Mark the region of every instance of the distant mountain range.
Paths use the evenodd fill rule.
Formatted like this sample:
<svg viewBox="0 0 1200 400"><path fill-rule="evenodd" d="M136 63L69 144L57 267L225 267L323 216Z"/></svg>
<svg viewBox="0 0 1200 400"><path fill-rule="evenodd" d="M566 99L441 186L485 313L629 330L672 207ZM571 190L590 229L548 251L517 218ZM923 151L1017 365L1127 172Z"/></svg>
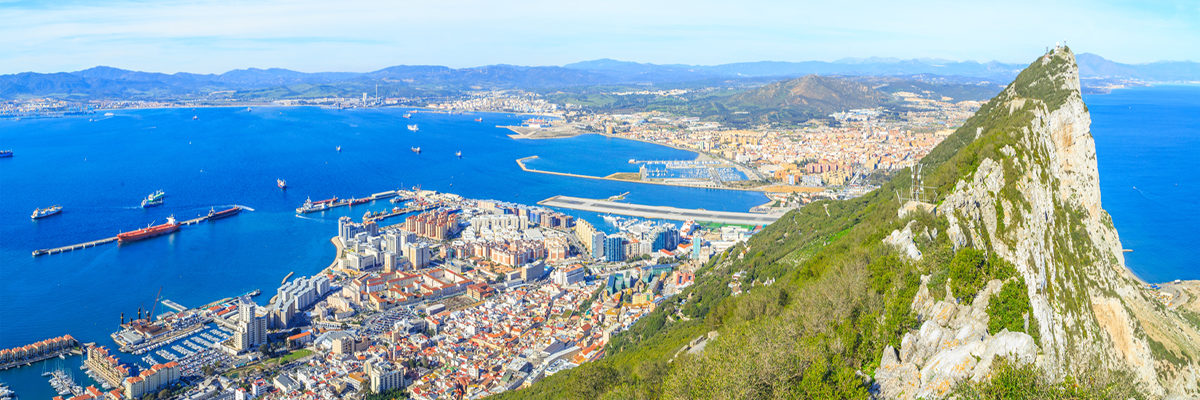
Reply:
<svg viewBox="0 0 1200 400"><path fill-rule="evenodd" d="M984 63L921 59L902 60L898 59L869 58L832 61L785 62L765 61L704 66L674 64L660 65L602 59L557 66L533 66L495 65L458 69L441 66L396 66L365 73L336 72L306 73L283 69L241 69L220 74L158 73L132 71L102 66L74 72L50 73L20 73L0 76L0 100L47 96L71 99L159 99L202 98L215 92L232 93L237 99L266 99L334 96L356 96L364 92L373 93L377 86L386 96L423 96L453 94L471 90L512 89L541 90L596 85L678 85L691 82L717 82L734 80L766 82L812 74L852 76L926 76L953 77L959 80L1001 82L1011 80L1025 65L994 62ZM1145 64L1122 64L1091 54L1079 54L1078 59L1084 81L1138 80L1153 82L1200 81L1200 62L1160 62Z"/></svg>
<svg viewBox="0 0 1200 400"><path fill-rule="evenodd" d="M677 79L684 76L696 79L719 77L775 77L798 76L806 74L880 76L929 74L933 75L967 77L1000 81L1009 81L1028 65L996 62L953 61L934 59L900 59L871 57L859 59L849 58L831 62L818 61L792 62L761 61L707 66L672 64L667 65L649 64L603 59L567 64L564 68L604 73L632 80L664 77ZM1125 64L1115 62L1094 54L1084 53L1078 56L1082 78L1135 79L1152 82L1200 81L1200 63L1187 61L1177 62L1159 62L1144 64Z"/></svg>

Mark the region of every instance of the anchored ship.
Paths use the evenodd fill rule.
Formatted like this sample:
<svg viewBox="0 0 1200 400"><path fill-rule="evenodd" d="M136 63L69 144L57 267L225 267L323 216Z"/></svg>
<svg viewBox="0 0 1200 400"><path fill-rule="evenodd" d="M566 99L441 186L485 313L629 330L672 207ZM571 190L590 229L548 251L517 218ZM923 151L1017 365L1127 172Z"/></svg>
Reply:
<svg viewBox="0 0 1200 400"><path fill-rule="evenodd" d="M11 150L0 150L0 158L9 158L13 157L13 151Z"/></svg>
<svg viewBox="0 0 1200 400"><path fill-rule="evenodd" d="M117 237L119 243L127 243L146 239L172 233L178 230L180 226L176 221L174 217L170 216L164 224L150 226L133 231L125 232L118 234Z"/></svg>
<svg viewBox="0 0 1200 400"><path fill-rule="evenodd" d="M147 208L162 205L164 201L165 193L163 190L159 190L147 196L141 203L141 208Z"/></svg>
<svg viewBox="0 0 1200 400"><path fill-rule="evenodd" d="M35 220L58 214L64 209L59 205L55 205L45 208L38 208L32 213L31 218Z"/></svg>
<svg viewBox="0 0 1200 400"><path fill-rule="evenodd" d="M407 130L415 132L419 130L419 129L417 124L409 124L408 126L407 124Z"/></svg>
<svg viewBox="0 0 1200 400"><path fill-rule="evenodd" d="M421 152L421 148L419 147L411 147L411 151L418 154Z"/></svg>
<svg viewBox="0 0 1200 400"><path fill-rule="evenodd" d="M315 202L311 201L311 198L306 199L305 203L295 211L299 214L323 211L329 208L333 203L337 201L337 196L332 198Z"/></svg>
<svg viewBox="0 0 1200 400"><path fill-rule="evenodd" d="M454 154L459 158L463 157L462 156L462 151L460 150L461 151L458 151Z"/></svg>
<svg viewBox="0 0 1200 400"><path fill-rule="evenodd" d="M287 187L287 185L286 181L280 178L277 178L277 185L280 189L284 189L284 191Z"/></svg>
<svg viewBox="0 0 1200 400"><path fill-rule="evenodd" d="M230 208L220 211L215 211L215 208L210 208L208 215L208 220L214 220L228 217L233 216L241 212L242 208L236 205Z"/></svg>

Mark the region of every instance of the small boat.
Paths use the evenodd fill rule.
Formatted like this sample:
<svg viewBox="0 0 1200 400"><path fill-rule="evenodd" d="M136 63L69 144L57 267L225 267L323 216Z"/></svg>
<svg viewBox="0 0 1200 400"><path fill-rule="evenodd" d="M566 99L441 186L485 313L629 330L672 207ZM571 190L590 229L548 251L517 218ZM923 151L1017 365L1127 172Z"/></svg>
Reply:
<svg viewBox="0 0 1200 400"><path fill-rule="evenodd" d="M474 121L477 122L482 122L482 118L475 118Z"/></svg>
<svg viewBox="0 0 1200 400"><path fill-rule="evenodd" d="M421 152L421 148L419 147L411 147L411 151L418 154Z"/></svg>
<svg viewBox="0 0 1200 400"><path fill-rule="evenodd" d="M342 148L340 145L338 147L337 145L335 149L337 152L341 152Z"/></svg>
<svg viewBox="0 0 1200 400"><path fill-rule="evenodd" d="M220 211L215 211L215 208L210 208L208 215L208 220L210 221L214 220L228 217L233 216L239 213L242 209L241 207L236 205L230 208Z"/></svg>
<svg viewBox="0 0 1200 400"><path fill-rule="evenodd" d="M114 113L110 112L107 112L102 115L106 117L110 117L114 116Z"/></svg>
<svg viewBox="0 0 1200 400"><path fill-rule="evenodd" d="M45 208L38 208L32 213L31 218L35 220L43 218L61 213L63 208L59 205L55 205Z"/></svg>
<svg viewBox="0 0 1200 400"><path fill-rule="evenodd" d="M462 153L461 150L455 153L456 157L460 158L462 157Z"/></svg>
<svg viewBox="0 0 1200 400"><path fill-rule="evenodd" d="M403 116L403 118L411 118L412 116L412 114L410 113L405 113Z"/></svg>
<svg viewBox="0 0 1200 400"><path fill-rule="evenodd" d="M158 206L162 205L164 201L165 193L163 190L159 190L149 195L144 199L142 200L141 205L142 208L146 208Z"/></svg>
<svg viewBox="0 0 1200 400"><path fill-rule="evenodd" d="M419 128L417 124L410 124L406 126L408 130L411 131L415 132L419 130Z"/></svg>
<svg viewBox="0 0 1200 400"><path fill-rule="evenodd" d="M11 150L0 150L0 158L9 158L13 157L13 151Z"/></svg>
<svg viewBox="0 0 1200 400"><path fill-rule="evenodd" d="M198 115L194 115L192 119L194 120L198 120Z"/></svg>
<svg viewBox="0 0 1200 400"><path fill-rule="evenodd" d="M277 187L286 191L287 185L286 181L280 178L277 178Z"/></svg>

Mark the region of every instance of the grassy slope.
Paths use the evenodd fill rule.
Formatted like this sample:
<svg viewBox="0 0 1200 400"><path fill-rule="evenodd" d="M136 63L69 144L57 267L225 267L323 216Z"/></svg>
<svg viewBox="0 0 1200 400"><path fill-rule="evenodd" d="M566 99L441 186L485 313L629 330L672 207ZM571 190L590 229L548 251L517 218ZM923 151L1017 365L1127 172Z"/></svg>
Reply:
<svg viewBox="0 0 1200 400"><path fill-rule="evenodd" d="M898 203L894 192L905 192L910 184L907 171L899 171L893 180L866 196L852 200L814 203L788 214L744 243L713 260L702 269L696 284L614 338L604 359L552 376L526 389L501 394L501 398L838 398L865 398L883 347L898 344L902 334L918 326L910 305L922 275L931 275L933 283L945 282L955 255L947 237L945 219L923 214L901 220L897 215ZM992 157L1029 121L1028 109L1010 112L993 99L925 159L926 185L935 186L934 197L941 200L959 179L970 176L983 158ZM937 237L917 240L925 258L918 263L903 262L881 240L890 232L916 219L916 232L937 228ZM674 354L689 341L714 330L720 334L700 355ZM731 297L728 285L734 272L746 271L743 281L756 283L740 296ZM1113 387L1110 380L1092 380L1073 389L1087 394ZM1013 82L1016 86L1048 72L1035 63ZM1037 96L1054 105L1060 93L1034 93L1019 87L1023 95ZM771 285L761 284L772 278L778 279ZM985 129L976 139L977 126ZM973 272L988 275L987 268Z"/></svg>

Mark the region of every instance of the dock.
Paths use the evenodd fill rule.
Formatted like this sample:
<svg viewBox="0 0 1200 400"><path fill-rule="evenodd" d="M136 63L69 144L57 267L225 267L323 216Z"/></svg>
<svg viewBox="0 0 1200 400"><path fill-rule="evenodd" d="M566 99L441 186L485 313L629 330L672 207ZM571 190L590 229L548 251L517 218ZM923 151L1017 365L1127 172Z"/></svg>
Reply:
<svg viewBox="0 0 1200 400"><path fill-rule="evenodd" d="M188 309L178 303L168 299L165 299L161 301L163 305L179 312L183 312Z"/></svg>
<svg viewBox="0 0 1200 400"><path fill-rule="evenodd" d="M679 220L680 221L693 220L697 221L756 226L769 224L778 219L780 215L739 212L715 211L700 209L687 209L665 206L658 206L621 203L605 200L581 198L560 195L538 202L539 205L572 209L653 219Z"/></svg>
<svg viewBox="0 0 1200 400"><path fill-rule="evenodd" d="M297 214L302 214L327 211L336 208L346 206L351 206L372 202L378 200L391 198L400 196L404 193L400 190L393 190L376 193L362 198L352 198L340 199L337 201L328 203L324 208L301 211L299 207L297 210Z"/></svg>
<svg viewBox="0 0 1200 400"><path fill-rule="evenodd" d="M294 271L291 271L285 276L281 282L281 285L286 284L288 280L289 279L294 275Z"/></svg>
<svg viewBox="0 0 1200 400"><path fill-rule="evenodd" d="M416 212L421 212L436 208L440 206L440 202L439 204L409 206L401 209L384 212L379 214L375 214L368 217L364 218L364 222L371 221L379 221L396 216Z"/></svg>
<svg viewBox="0 0 1200 400"><path fill-rule="evenodd" d="M82 243L52 248L34 250L31 254L35 257L45 255L57 254L77 250L85 249L111 243L118 242L117 236L113 236L105 238ZM210 218L206 215L202 215L196 218L177 222L182 226L194 225L208 220Z"/></svg>

